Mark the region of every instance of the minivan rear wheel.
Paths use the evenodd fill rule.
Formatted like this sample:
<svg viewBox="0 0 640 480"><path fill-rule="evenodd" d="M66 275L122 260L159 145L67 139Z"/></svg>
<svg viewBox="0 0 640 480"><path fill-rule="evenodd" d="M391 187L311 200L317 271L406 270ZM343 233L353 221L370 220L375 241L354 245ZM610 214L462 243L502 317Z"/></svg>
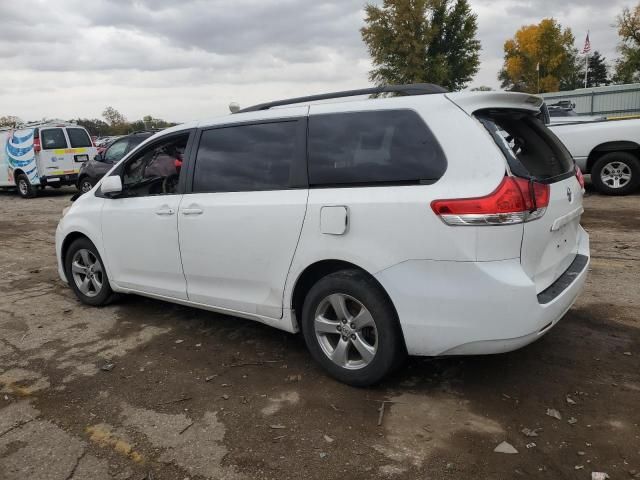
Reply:
<svg viewBox="0 0 640 480"><path fill-rule="evenodd" d="M83 303L93 306L101 306L109 304L114 298L114 292L112 291L104 264L96 248L91 241L86 238L79 238L70 245L65 257L65 271L68 282L78 299Z"/></svg>
<svg viewBox="0 0 640 480"><path fill-rule="evenodd" d="M625 195L633 192L640 184L640 163L636 157L632 154L627 152L613 152L602 156L594 165L591 172L593 185L599 192L608 195Z"/></svg>
<svg viewBox="0 0 640 480"><path fill-rule="evenodd" d="M344 270L324 276L310 290L305 299L302 314L302 328L305 342L312 356L332 376L338 380L350 385L362 387L372 385L378 382L400 364L406 355L395 311L382 288L370 276L357 270Z"/></svg>

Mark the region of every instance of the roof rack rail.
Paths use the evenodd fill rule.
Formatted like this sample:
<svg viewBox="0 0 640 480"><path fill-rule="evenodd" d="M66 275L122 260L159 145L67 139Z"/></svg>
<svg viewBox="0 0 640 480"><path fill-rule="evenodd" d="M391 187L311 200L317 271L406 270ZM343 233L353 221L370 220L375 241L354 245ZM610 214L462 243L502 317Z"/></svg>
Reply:
<svg viewBox="0 0 640 480"><path fill-rule="evenodd" d="M438 85L427 83L415 83L417 84L396 85L392 85L353 90L307 96L274 101L255 105L240 110L234 113L240 113L267 110L273 107L323 100L384 93L396 93L407 96L446 93L449 91Z"/></svg>

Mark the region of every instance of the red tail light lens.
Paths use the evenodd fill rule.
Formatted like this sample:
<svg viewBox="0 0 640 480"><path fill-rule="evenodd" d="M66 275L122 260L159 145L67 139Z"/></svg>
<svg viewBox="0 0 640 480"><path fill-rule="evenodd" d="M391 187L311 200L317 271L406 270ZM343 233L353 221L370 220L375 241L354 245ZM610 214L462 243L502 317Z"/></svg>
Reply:
<svg viewBox="0 0 640 480"><path fill-rule="evenodd" d="M36 153L41 151L41 147L40 138L36 136L34 137L33 146L34 152L36 152Z"/></svg>
<svg viewBox="0 0 640 480"><path fill-rule="evenodd" d="M436 200L431 203L432 210L446 223L450 225L499 225L520 223L533 220L542 216L548 206L550 189L548 185L537 183L521 178L505 176L499 186L490 194L483 197L441 200Z"/></svg>
<svg viewBox="0 0 640 480"><path fill-rule="evenodd" d="M585 182L584 177L579 167L576 164L575 170L576 168L576 176L579 183L583 191L585 190Z"/></svg>

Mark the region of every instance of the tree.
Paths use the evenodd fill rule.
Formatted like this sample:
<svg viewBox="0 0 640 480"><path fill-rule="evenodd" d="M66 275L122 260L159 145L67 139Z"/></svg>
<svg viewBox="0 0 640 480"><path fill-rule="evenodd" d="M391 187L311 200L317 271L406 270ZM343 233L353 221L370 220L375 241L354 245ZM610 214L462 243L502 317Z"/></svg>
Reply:
<svg viewBox="0 0 640 480"><path fill-rule="evenodd" d="M0 127L14 127L18 125L19 124L23 123L21 119L19 117L15 116L7 115L9 116L1 116L0 119Z"/></svg>
<svg viewBox="0 0 640 480"><path fill-rule="evenodd" d="M462 89L478 71L480 43L476 38L477 28L477 17L471 10L467 0L384 0L381 7L370 4L366 4L366 26L361 29L361 34L372 58L374 67L369 76L370 80L378 85L428 82L439 84L451 90Z"/></svg>
<svg viewBox="0 0 640 480"><path fill-rule="evenodd" d="M493 88L488 86L482 85L477 87L471 88L471 91L493 91Z"/></svg>
<svg viewBox="0 0 640 480"><path fill-rule="evenodd" d="M99 119L85 119L79 118L73 121L83 127L92 135L98 136L102 136L111 134L110 125L104 121Z"/></svg>
<svg viewBox="0 0 640 480"><path fill-rule="evenodd" d="M606 63L606 58L601 55L599 51L594 51L594 53L589 57L588 64L589 69L587 79L587 88L609 85L611 82L608 71L608 67ZM583 64L581 72L584 79L584 66Z"/></svg>
<svg viewBox="0 0 640 480"><path fill-rule="evenodd" d="M543 19L540 23L521 27L512 39L507 40L504 45L505 54L503 67L499 74L499 78L502 82L502 87L511 90L532 93L557 91L561 88L565 89L578 87L579 72L578 53L574 45L574 36L569 28L564 29L555 19Z"/></svg>
<svg viewBox="0 0 640 480"><path fill-rule="evenodd" d="M103 117L110 126L111 134L124 134L127 132L128 128L126 117L114 108L110 106L105 108L102 114Z"/></svg>
<svg viewBox="0 0 640 480"><path fill-rule="evenodd" d="M618 46L620 57L616 63L614 79L615 83L631 83L640 81L640 3L632 10L625 8L617 18L618 35L622 38Z"/></svg>

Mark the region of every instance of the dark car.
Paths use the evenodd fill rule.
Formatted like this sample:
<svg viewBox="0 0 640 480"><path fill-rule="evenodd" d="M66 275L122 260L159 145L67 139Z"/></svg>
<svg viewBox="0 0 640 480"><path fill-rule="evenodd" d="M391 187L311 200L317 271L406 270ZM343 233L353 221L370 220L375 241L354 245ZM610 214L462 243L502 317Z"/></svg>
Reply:
<svg viewBox="0 0 640 480"><path fill-rule="evenodd" d="M78 177L77 187L80 192L85 193L92 189L93 187L114 165L130 151L145 140L157 132L153 131L140 131L118 138L110 143L105 150L97 155L92 159L86 162L81 166Z"/></svg>

